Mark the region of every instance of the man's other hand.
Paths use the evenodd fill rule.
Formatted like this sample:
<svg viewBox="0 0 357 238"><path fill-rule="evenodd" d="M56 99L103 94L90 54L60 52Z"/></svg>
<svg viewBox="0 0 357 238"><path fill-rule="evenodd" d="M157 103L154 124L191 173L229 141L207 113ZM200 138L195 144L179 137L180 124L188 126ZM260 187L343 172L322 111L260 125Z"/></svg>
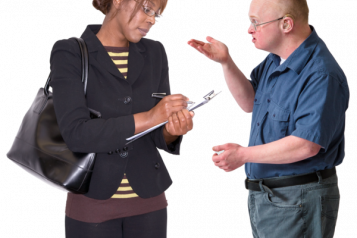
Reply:
<svg viewBox="0 0 357 238"><path fill-rule="evenodd" d="M207 43L193 39L189 41L188 40L188 44L206 56L210 59L222 64L226 64L229 59L229 52L227 46L223 43L213 38L208 36L206 39L209 43Z"/></svg>
<svg viewBox="0 0 357 238"><path fill-rule="evenodd" d="M245 160L242 153L244 148L238 144L228 143L229 144L221 145L213 147L213 151L220 151L224 150L224 152L218 155L215 153L212 158L213 161L216 166L225 171L228 172L232 171L240 167L245 164Z"/></svg>

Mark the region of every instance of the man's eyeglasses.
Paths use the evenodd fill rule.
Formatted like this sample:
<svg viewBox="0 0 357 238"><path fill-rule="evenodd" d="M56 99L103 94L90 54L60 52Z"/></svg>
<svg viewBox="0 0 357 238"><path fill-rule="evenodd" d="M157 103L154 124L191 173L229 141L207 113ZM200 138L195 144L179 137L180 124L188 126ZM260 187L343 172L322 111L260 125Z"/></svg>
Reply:
<svg viewBox="0 0 357 238"><path fill-rule="evenodd" d="M270 21L258 24L254 23L256 22L251 22L251 23L253 26L255 31L257 32L259 28L257 27L268 23L269 23L277 21L282 19L286 17L284 15L283 17Z"/></svg>

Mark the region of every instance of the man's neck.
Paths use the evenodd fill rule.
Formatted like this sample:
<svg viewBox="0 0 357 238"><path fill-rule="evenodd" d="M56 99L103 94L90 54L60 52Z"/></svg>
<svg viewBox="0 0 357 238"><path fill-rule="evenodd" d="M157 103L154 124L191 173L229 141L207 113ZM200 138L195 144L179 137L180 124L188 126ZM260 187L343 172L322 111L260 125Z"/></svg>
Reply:
<svg viewBox="0 0 357 238"><path fill-rule="evenodd" d="M281 58L286 59L306 40L310 35L312 31L309 25L306 25L306 26L298 28L294 31L290 33L286 37L285 41L281 43L283 47L280 48L278 52L274 53L276 54L281 57Z"/></svg>

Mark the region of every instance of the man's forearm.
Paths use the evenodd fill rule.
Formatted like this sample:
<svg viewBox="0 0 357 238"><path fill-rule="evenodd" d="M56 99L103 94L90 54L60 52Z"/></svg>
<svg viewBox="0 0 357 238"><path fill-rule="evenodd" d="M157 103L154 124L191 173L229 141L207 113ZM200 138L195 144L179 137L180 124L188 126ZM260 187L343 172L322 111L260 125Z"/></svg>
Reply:
<svg viewBox="0 0 357 238"><path fill-rule="evenodd" d="M317 154L322 146L298 137L292 136L288 136L284 138L267 144L244 148L244 150L242 151L245 162L257 163L276 164L287 164L297 162L311 157Z"/></svg>
<svg viewBox="0 0 357 238"><path fill-rule="evenodd" d="M252 112L254 103L255 92L251 84L248 80L235 64L230 56L226 63L222 64L224 75L228 86L231 93L238 104L245 112Z"/></svg>

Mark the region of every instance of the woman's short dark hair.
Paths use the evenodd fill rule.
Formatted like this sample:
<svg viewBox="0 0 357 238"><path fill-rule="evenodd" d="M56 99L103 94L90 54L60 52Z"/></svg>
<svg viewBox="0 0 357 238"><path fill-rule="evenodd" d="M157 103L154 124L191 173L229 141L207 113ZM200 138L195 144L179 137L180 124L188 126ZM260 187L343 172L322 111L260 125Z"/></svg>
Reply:
<svg viewBox="0 0 357 238"><path fill-rule="evenodd" d="M106 15L110 12L113 2L113 0L93 0L93 3L92 3L95 8L100 11L105 15ZM145 2L149 1L151 0L135 0L136 4L136 6L131 16L130 21ZM159 0L160 4L160 14L162 14L162 13L166 7L167 3L168 0ZM130 0L122 0L122 2L128 1Z"/></svg>

